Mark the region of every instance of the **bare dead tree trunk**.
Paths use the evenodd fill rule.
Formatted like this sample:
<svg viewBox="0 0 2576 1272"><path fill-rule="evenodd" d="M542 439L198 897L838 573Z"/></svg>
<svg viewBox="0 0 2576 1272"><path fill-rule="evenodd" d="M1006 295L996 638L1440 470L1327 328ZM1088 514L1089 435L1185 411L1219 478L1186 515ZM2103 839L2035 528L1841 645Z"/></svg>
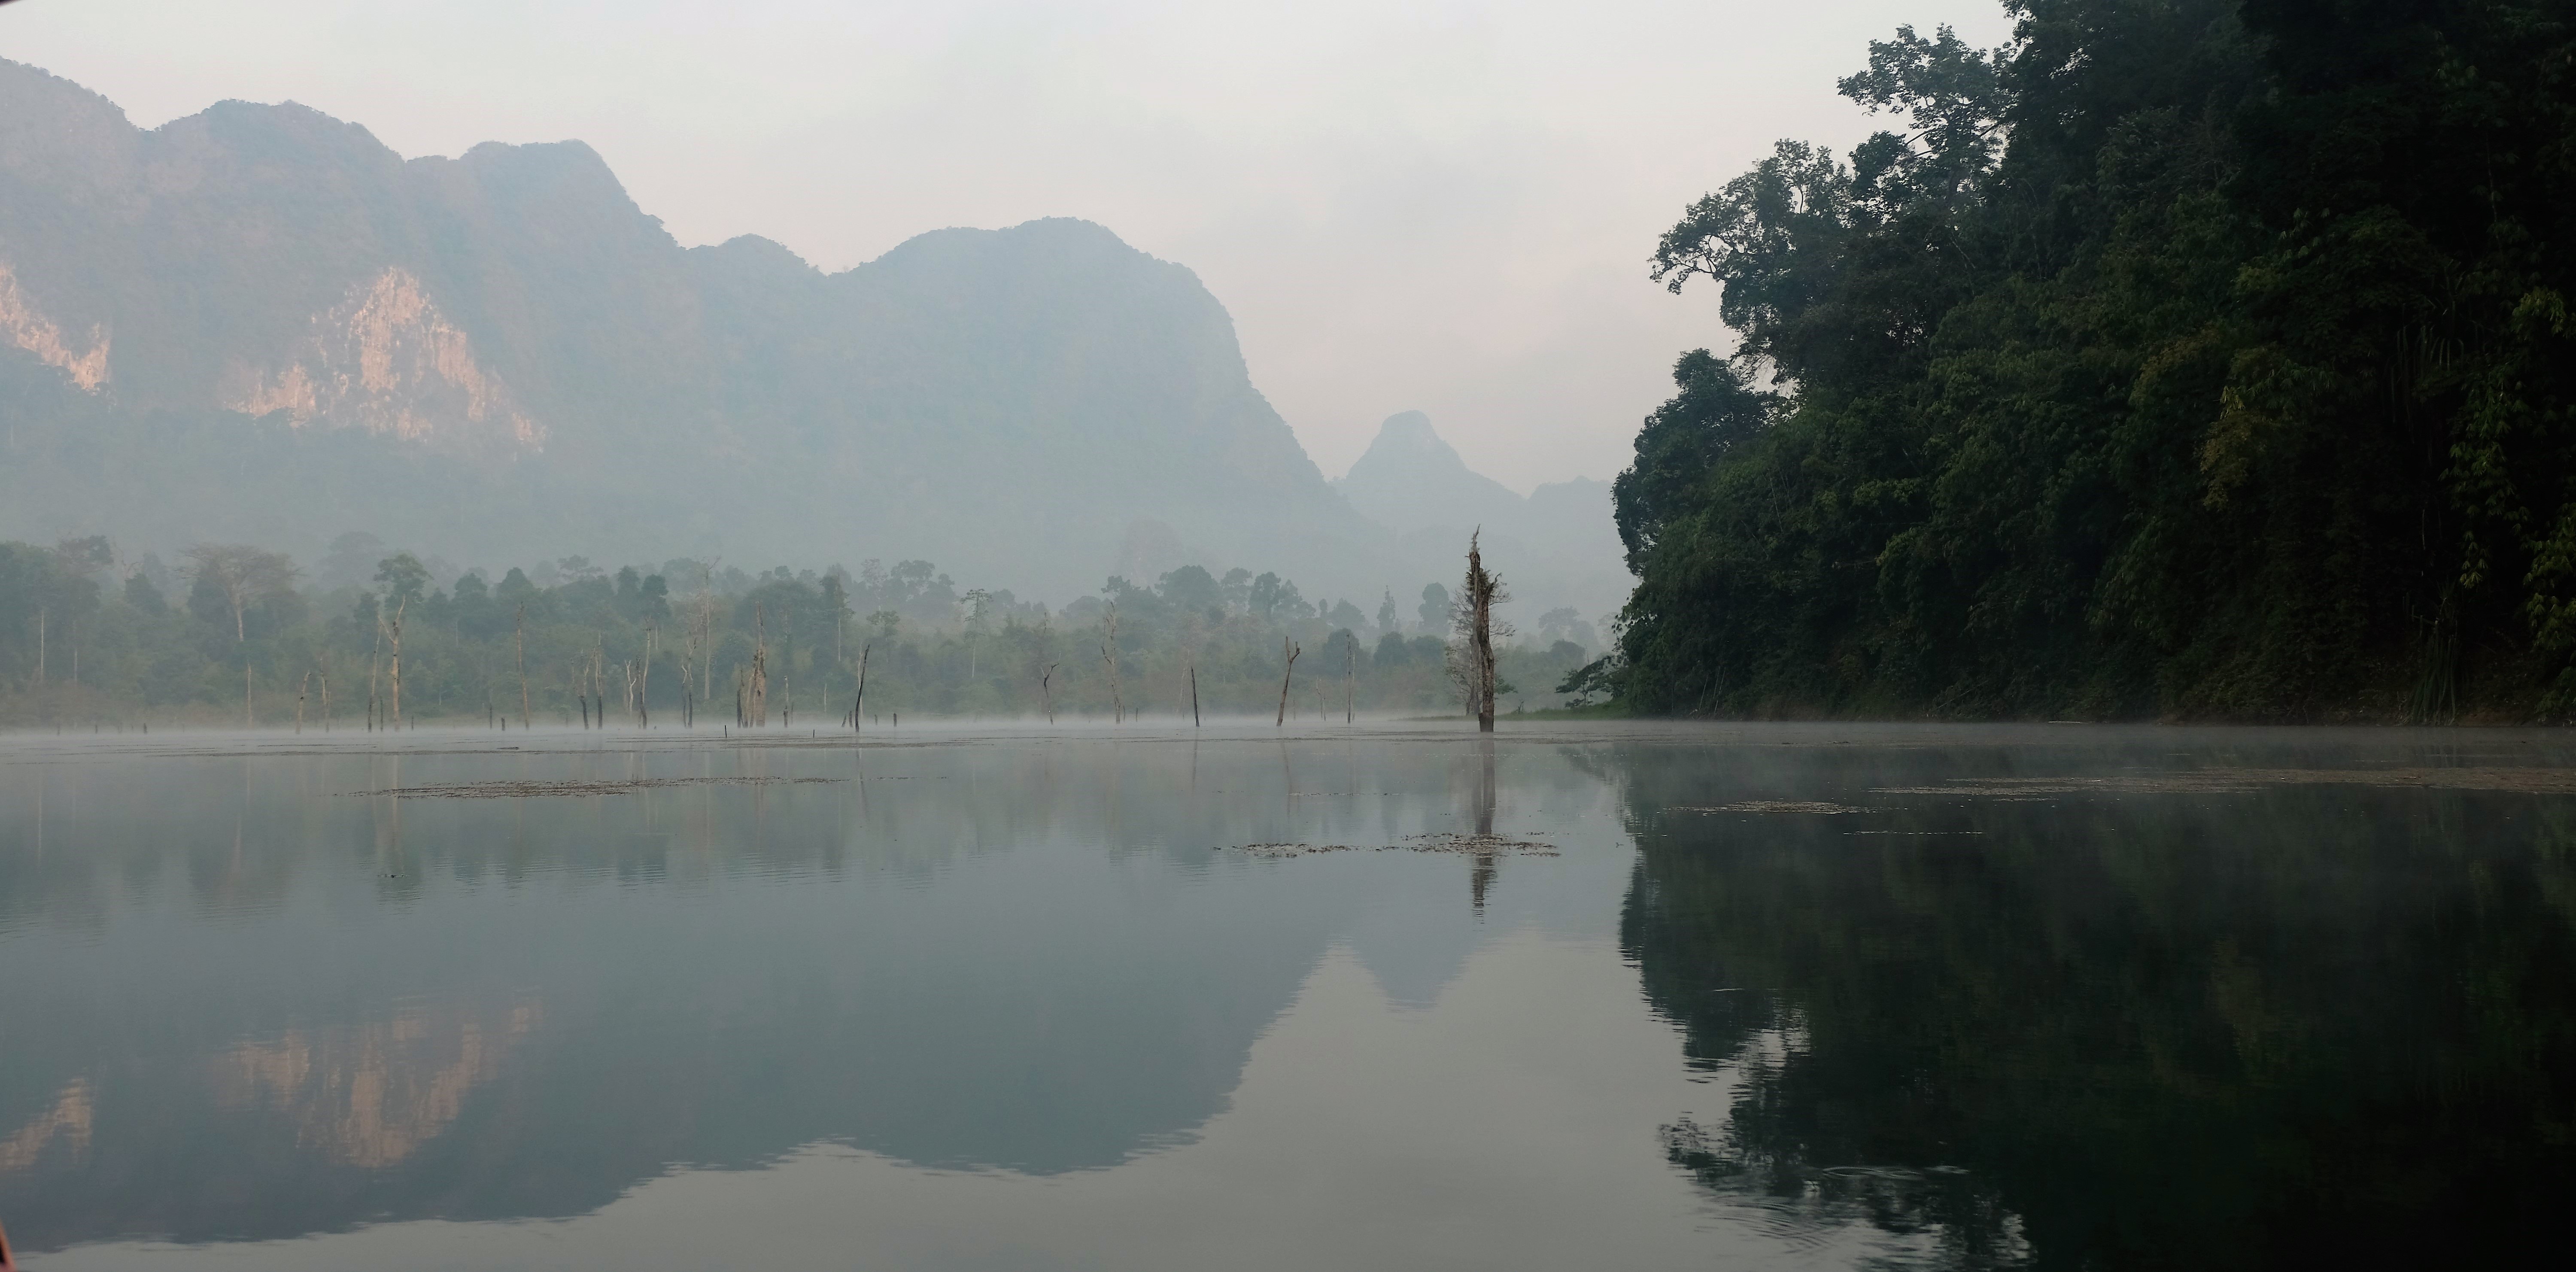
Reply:
<svg viewBox="0 0 2576 1272"><path fill-rule="evenodd" d="M370 653L367 701L367 731L375 731L380 714L378 688L379 659L384 636L384 623L379 609L374 645Z"/></svg>
<svg viewBox="0 0 2576 1272"><path fill-rule="evenodd" d="M852 720L854 734L861 730L867 667L873 642L863 643L861 658L858 664L857 687L853 705Z"/></svg>
<svg viewBox="0 0 2576 1272"><path fill-rule="evenodd" d="M1117 620L1116 609L1114 603L1108 607L1106 618L1107 641L1103 644L1103 654L1108 666L1113 697L1113 723L1123 723L1123 699L1116 656Z"/></svg>
<svg viewBox="0 0 2576 1272"><path fill-rule="evenodd" d="M329 692L327 667L320 664L317 655L317 663L315 673L319 681L322 726L325 732L331 731L332 723L332 711Z"/></svg>
<svg viewBox="0 0 2576 1272"><path fill-rule="evenodd" d="M1479 530L1471 536L1463 598L1469 625L1470 688L1471 704L1480 732L1492 732L1495 726L1496 662L1492 609L1497 600L1506 599L1499 579L1484 569L1481 559Z"/></svg>
<svg viewBox="0 0 2576 1272"><path fill-rule="evenodd" d="M1293 664L1301 652L1301 648L1283 637L1283 649L1284 657L1283 679L1278 711L1275 727L1284 726L1285 712L1288 701L1291 680L1293 676Z"/></svg>
<svg viewBox="0 0 2576 1272"><path fill-rule="evenodd" d="M408 598L404 597L398 604L397 612L390 624L390 670L391 718L397 727L403 719L401 699L401 669L400 664L402 619L407 608Z"/></svg>
<svg viewBox="0 0 2576 1272"><path fill-rule="evenodd" d="M1353 723L1355 715L1355 676L1357 639L1354 637L1345 643L1346 661L1346 725Z"/></svg>
<svg viewBox="0 0 2576 1272"><path fill-rule="evenodd" d="M1199 700L1195 677L1195 666L1194 661L1189 666L1188 676L1190 689L1194 728L1201 726L1201 721Z"/></svg>
<svg viewBox="0 0 2576 1272"><path fill-rule="evenodd" d="M523 603L517 607L515 640L517 668L522 701L522 730L528 729L530 723L529 702L529 693L525 670L524 649L524 629L525 607Z"/></svg>
<svg viewBox="0 0 2576 1272"><path fill-rule="evenodd" d="M1110 647L1104 643L1102 650L1105 662L1108 668L1113 696L1113 723L1123 723L1123 700L1120 690L1115 656Z"/></svg>
<svg viewBox="0 0 2576 1272"><path fill-rule="evenodd" d="M766 671L765 608L756 603L755 610L756 634L754 658L752 664L750 686L750 703L751 723L759 728L767 725L766 699L767 676Z"/></svg>
<svg viewBox="0 0 2576 1272"><path fill-rule="evenodd" d="M296 711L294 729L295 734L300 735L303 722L305 703L313 672L308 671L300 681L296 703Z"/></svg>
<svg viewBox="0 0 2576 1272"><path fill-rule="evenodd" d="M1041 668L1041 681L1042 703L1050 725L1055 724L1055 714L1052 707L1051 688L1051 676L1061 663L1048 663Z"/></svg>
<svg viewBox="0 0 2576 1272"><path fill-rule="evenodd" d="M711 587L711 569L697 602L698 637L700 649L705 655L700 664L701 698L711 697L712 623L714 603Z"/></svg>

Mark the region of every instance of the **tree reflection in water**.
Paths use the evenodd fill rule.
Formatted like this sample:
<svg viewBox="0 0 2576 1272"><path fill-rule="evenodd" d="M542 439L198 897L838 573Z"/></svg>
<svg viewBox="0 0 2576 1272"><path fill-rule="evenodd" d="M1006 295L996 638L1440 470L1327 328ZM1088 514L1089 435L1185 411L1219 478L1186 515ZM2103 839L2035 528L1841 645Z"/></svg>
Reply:
<svg viewBox="0 0 2576 1272"><path fill-rule="evenodd" d="M2576 1181L2576 940L2576 801L2546 795L2281 787L2245 794L2003 801L1873 796L1874 814L1668 812L1701 787L1678 756L1631 755L1630 798L1641 849L1622 930L1651 1002L1682 1027L1694 1063L1733 1070L1740 1084L1722 1127L1681 1119L1663 1129L1664 1152L1712 1192L1777 1208L1784 1222L1859 1223L1936 1238L1938 1262L1954 1266L2247 1267L2383 1262L2502 1265L2555 1246L2560 1212Z"/></svg>

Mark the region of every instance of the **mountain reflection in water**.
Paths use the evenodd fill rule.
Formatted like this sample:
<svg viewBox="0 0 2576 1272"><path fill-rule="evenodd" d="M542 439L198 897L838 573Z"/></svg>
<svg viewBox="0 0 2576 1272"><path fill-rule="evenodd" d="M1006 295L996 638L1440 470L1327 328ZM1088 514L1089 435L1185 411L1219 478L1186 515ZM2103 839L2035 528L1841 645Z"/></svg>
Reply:
<svg viewBox="0 0 2576 1272"><path fill-rule="evenodd" d="M934 732L860 747L535 735L516 753L448 740L173 740L135 748L0 742L0 1010L14 1027L0 1070L0 1219L38 1266L614 1266L646 1249L714 1265L1023 1266L1664 1266L1678 1259L1814 1266L2252 1266L2343 1257L2503 1262L2539 1250L2570 1184L2576 1085L2576 803L2553 735L1705 726L1523 727L1496 740L1383 726L1350 731ZM397 798L368 791L588 791L517 798Z"/></svg>

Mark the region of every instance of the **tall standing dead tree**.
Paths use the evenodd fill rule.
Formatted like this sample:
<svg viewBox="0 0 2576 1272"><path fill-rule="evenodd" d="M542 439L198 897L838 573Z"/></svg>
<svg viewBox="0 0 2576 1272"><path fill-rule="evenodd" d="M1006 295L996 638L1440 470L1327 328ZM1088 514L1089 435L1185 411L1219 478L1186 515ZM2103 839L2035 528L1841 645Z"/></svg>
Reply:
<svg viewBox="0 0 2576 1272"><path fill-rule="evenodd" d="M1303 650L1283 636L1284 668L1276 726L1284 726L1285 712L1289 695L1294 663Z"/></svg>
<svg viewBox="0 0 2576 1272"><path fill-rule="evenodd" d="M712 625L715 612L715 593L712 587L711 566L704 573L701 591L695 601L693 609L697 647L700 653L700 699L711 697L712 691L711 669L713 644L712 639Z"/></svg>
<svg viewBox="0 0 2576 1272"><path fill-rule="evenodd" d="M1480 529L1472 534L1457 621L1466 640L1466 686L1470 708L1477 719L1480 732L1493 732L1494 726L1497 685L1495 644L1497 635L1509 636L1509 625L1497 626L1492 617L1493 606L1510 598L1499 579L1484 568L1480 558Z"/></svg>
<svg viewBox="0 0 2576 1272"><path fill-rule="evenodd" d="M766 701L767 675L765 624L765 607L755 603L755 650L750 671L748 690L749 725L765 727L767 723Z"/></svg>
<svg viewBox="0 0 2576 1272"><path fill-rule="evenodd" d="M1357 638L1353 636L1344 641L1346 660L1346 725L1353 723L1355 715L1356 654Z"/></svg>
<svg viewBox="0 0 2576 1272"><path fill-rule="evenodd" d="M864 696L869 656L872 648L872 642L863 643L861 656L858 663L856 692L853 705L852 720L854 733L860 732L863 716Z"/></svg>
<svg viewBox="0 0 2576 1272"><path fill-rule="evenodd" d="M390 692L390 720L393 727L399 727L403 719L401 696L401 645L403 617L407 608L408 596L398 602L397 609L388 626L390 646L389 682Z"/></svg>
<svg viewBox="0 0 2576 1272"><path fill-rule="evenodd" d="M290 592L298 570L286 555L249 546L198 543L183 550L193 578L214 584L235 619L237 647L246 644L246 611L249 606L274 595ZM245 726L252 724L252 672L246 647L244 651L245 697ZM40 613L40 667L42 638Z"/></svg>
<svg viewBox="0 0 2576 1272"><path fill-rule="evenodd" d="M189 562L188 574L215 584L235 620L237 642L246 639L246 609L255 603L291 589L298 572L290 557L247 545L199 544L186 547L183 554Z"/></svg>
<svg viewBox="0 0 2576 1272"><path fill-rule="evenodd" d="M1108 606L1105 619L1107 641L1102 646L1104 659L1107 664L1113 699L1113 723L1123 723L1123 698L1116 655L1117 633L1117 614L1114 602Z"/></svg>
<svg viewBox="0 0 2576 1272"><path fill-rule="evenodd" d="M517 668L522 701L522 724L523 730L529 727L529 693L525 668L524 647L525 606L523 602L516 610L516 652Z"/></svg>

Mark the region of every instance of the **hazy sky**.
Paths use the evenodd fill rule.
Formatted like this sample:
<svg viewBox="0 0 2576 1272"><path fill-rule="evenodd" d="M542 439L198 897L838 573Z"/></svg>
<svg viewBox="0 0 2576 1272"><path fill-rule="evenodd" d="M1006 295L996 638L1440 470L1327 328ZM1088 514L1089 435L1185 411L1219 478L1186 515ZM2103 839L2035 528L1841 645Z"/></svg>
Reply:
<svg viewBox="0 0 2576 1272"><path fill-rule="evenodd" d="M1850 145L1874 124L1832 89L1897 24L1955 24L1973 43L1999 43L2010 24L1993 0L1459 2L979 0L902 4L814 0L26 0L0 7L0 52L100 90L148 128L226 98L297 101L362 124L403 155L455 154L480 141L586 140L684 245L761 233L829 270L865 262L920 231L1069 214L1101 222L1144 251L1191 266L1233 314L1253 376L1330 477L1348 468L1389 413L1421 408L1476 467L1515 487L1622 468L1638 419L1665 396L1670 360L1684 347L1723 343L1712 292L1674 298L1644 278L1644 258L1687 201L1732 177L1784 135Z"/></svg>

